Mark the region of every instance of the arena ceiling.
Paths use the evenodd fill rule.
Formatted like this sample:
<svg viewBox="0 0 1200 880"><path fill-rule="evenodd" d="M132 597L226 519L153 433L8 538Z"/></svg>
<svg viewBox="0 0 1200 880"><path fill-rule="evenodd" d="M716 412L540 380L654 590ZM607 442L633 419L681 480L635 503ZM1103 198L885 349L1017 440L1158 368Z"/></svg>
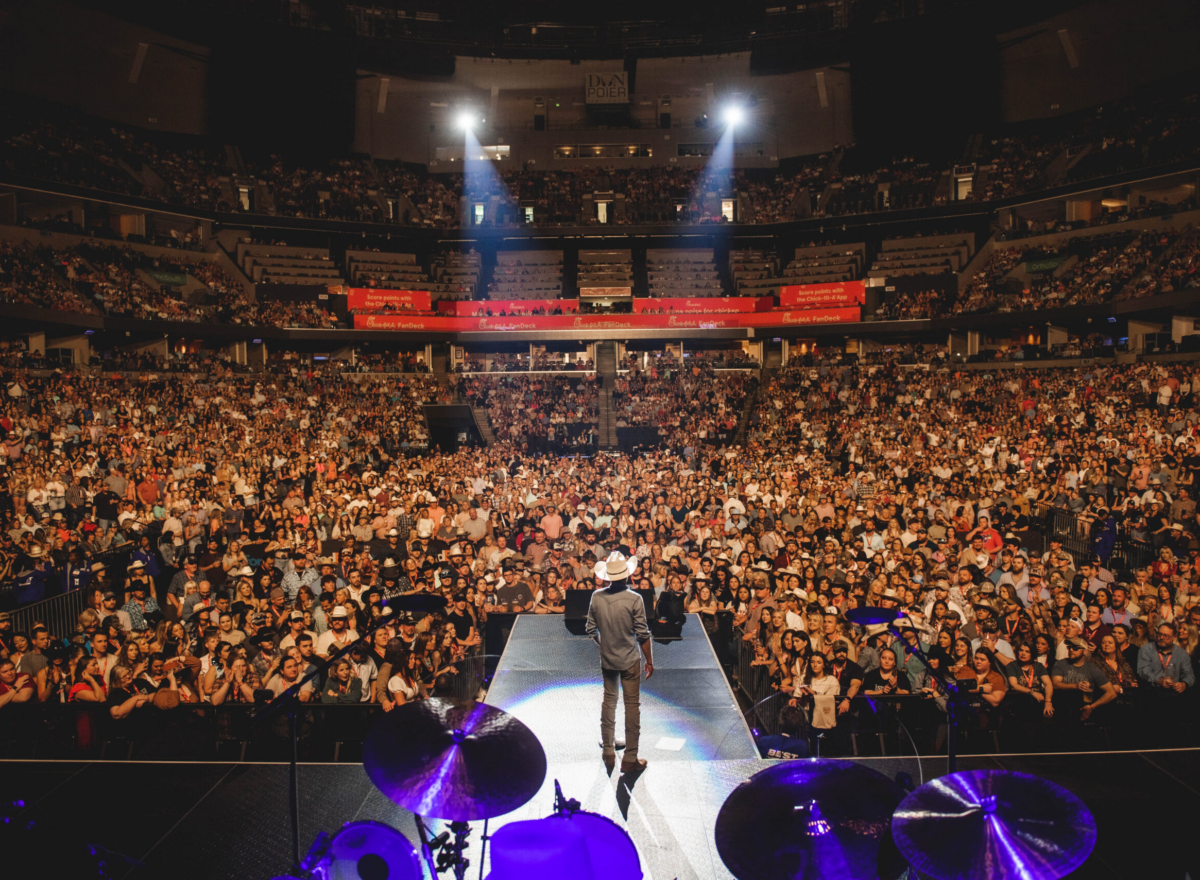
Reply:
<svg viewBox="0 0 1200 880"><path fill-rule="evenodd" d="M599 58L713 54L724 52L786 49L812 67L845 52L848 40L868 29L925 22L930 26L999 32L1028 24L1093 0L1018 0L1000 5L981 0L648 0L606 0L594 3L564 3L558 0L366 0L182 0L166 4L156 0L78 0L84 4L191 41L211 44L232 26L243 31L293 29L324 33L353 43L360 54L359 65L369 67L402 45L452 54L523 58Z"/></svg>

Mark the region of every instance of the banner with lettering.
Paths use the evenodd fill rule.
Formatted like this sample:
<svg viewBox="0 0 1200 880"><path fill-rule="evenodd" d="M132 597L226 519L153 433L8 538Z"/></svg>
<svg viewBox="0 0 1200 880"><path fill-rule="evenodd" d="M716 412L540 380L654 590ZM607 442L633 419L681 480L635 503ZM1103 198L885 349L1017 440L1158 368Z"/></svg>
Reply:
<svg viewBox="0 0 1200 880"><path fill-rule="evenodd" d="M690 298L638 298L633 300L633 311L637 314L662 311L671 314L711 314L768 311L774 307L774 299L768 295L761 297L712 297Z"/></svg>
<svg viewBox="0 0 1200 880"><path fill-rule="evenodd" d="M347 306L349 310L357 310L381 308L408 308L419 311L427 311L431 309L431 294L427 291L358 288L351 288L348 295Z"/></svg>
<svg viewBox="0 0 1200 880"><path fill-rule="evenodd" d="M765 312L742 316L742 326L765 327L794 326L853 323L861 321L861 310L857 307L843 307Z"/></svg>
<svg viewBox="0 0 1200 880"><path fill-rule="evenodd" d="M780 287L780 304L782 308L862 305L865 301L865 283L861 281L800 285L784 285Z"/></svg>
<svg viewBox="0 0 1200 880"><path fill-rule="evenodd" d="M814 309L726 314L666 315L579 315L483 317L435 316L411 316L400 314L354 315L354 329L424 332L501 332L557 330L721 329L732 329L750 327L775 327L851 323L860 321L860 308Z"/></svg>
<svg viewBox="0 0 1200 880"><path fill-rule="evenodd" d="M476 301L449 301L439 300L436 305L439 314L467 317L478 317L490 310L492 316L499 316L503 311L506 316L529 314L532 310L544 308L550 310L557 308L570 315L578 312L578 302L574 299L568 300L498 300Z"/></svg>
<svg viewBox="0 0 1200 880"><path fill-rule="evenodd" d="M630 100L630 94L628 86L628 72L615 70L610 72L590 73L586 75L585 92L585 100L587 104L627 104Z"/></svg>

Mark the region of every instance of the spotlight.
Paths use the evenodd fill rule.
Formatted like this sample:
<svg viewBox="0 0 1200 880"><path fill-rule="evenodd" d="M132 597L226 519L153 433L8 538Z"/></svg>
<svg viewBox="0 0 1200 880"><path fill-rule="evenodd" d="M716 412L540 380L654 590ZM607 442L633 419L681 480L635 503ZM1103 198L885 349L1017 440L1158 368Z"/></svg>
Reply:
<svg viewBox="0 0 1200 880"><path fill-rule="evenodd" d="M460 111L456 118L456 124L458 128L464 131L470 131L476 125L476 117L474 113L470 111Z"/></svg>
<svg viewBox="0 0 1200 880"><path fill-rule="evenodd" d="M727 124L731 126L736 126L741 124L744 120L744 111L740 106L732 105L724 110L724 119Z"/></svg>

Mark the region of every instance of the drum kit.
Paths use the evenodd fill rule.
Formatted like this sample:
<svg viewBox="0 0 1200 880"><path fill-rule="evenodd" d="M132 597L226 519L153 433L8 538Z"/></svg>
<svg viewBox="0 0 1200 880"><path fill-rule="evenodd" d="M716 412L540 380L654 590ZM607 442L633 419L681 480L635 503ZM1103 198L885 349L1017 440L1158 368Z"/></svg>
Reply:
<svg viewBox="0 0 1200 880"><path fill-rule="evenodd" d="M482 861L491 842L491 870L486 880L509 880L558 877L590 880L639 880L643 877L636 848L624 829L608 818L582 810L578 801L565 798L557 782L553 813L544 819L511 822L489 837L488 821L522 807L539 792L548 772L545 752L533 732L512 715L484 703L432 699L398 706L375 723L364 742L364 767L371 781L386 797L414 814L421 845L419 849L393 827L373 821L350 822L332 836L320 834L298 868L310 880L422 880L424 865L430 878L449 872L457 880L465 880L471 862L466 856L472 822L483 821L479 877L484 878ZM427 823L430 818L449 822L448 829L434 836Z"/></svg>
<svg viewBox="0 0 1200 880"><path fill-rule="evenodd" d="M950 773L908 792L896 782L858 763L827 759L808 759L773 763L733 790L719 812L715 829L717 852L737 880L898 880L909 877L955 880L970 878L1041 880L1063 877L1082 865L1095 846L1095 822L1085 805L1062 787L1032 775L996 770ZM364 767L381 793L415 815L420 849L393 827L372 821L351 822L331 836L320 834L299 869L310 880L419 880L446 872L465 880L470 863L466 855L472 822L482 821L479 878L484 880L483 861L491 842L489 880L641 880L638 851L625 830L606 817L582 810L578 801L565 798L556 780L553 811L544 819L509 822L489 837L488 820L510 813L530 801L542 787L547 771L546 753L530 729L510 714L486 704L433 699L401 706L384 715L369 732L364 747ZM449 822L448 829L433 836L426 823L430 818Z"/></svg>

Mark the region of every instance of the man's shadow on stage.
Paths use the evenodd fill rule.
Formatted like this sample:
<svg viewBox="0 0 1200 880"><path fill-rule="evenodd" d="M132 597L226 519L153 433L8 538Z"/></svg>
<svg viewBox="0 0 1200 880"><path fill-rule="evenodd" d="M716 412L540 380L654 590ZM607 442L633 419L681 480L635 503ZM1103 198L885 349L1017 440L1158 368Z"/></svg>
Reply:
<svg viewBox="0 0 1200 880"><path fill-rule="evenodd" d="M628 820L629 809L632 793L638 781L647 768L643 767L638 767L629 771L620 771L616 791L616 800L623 819Z"/></svg>

